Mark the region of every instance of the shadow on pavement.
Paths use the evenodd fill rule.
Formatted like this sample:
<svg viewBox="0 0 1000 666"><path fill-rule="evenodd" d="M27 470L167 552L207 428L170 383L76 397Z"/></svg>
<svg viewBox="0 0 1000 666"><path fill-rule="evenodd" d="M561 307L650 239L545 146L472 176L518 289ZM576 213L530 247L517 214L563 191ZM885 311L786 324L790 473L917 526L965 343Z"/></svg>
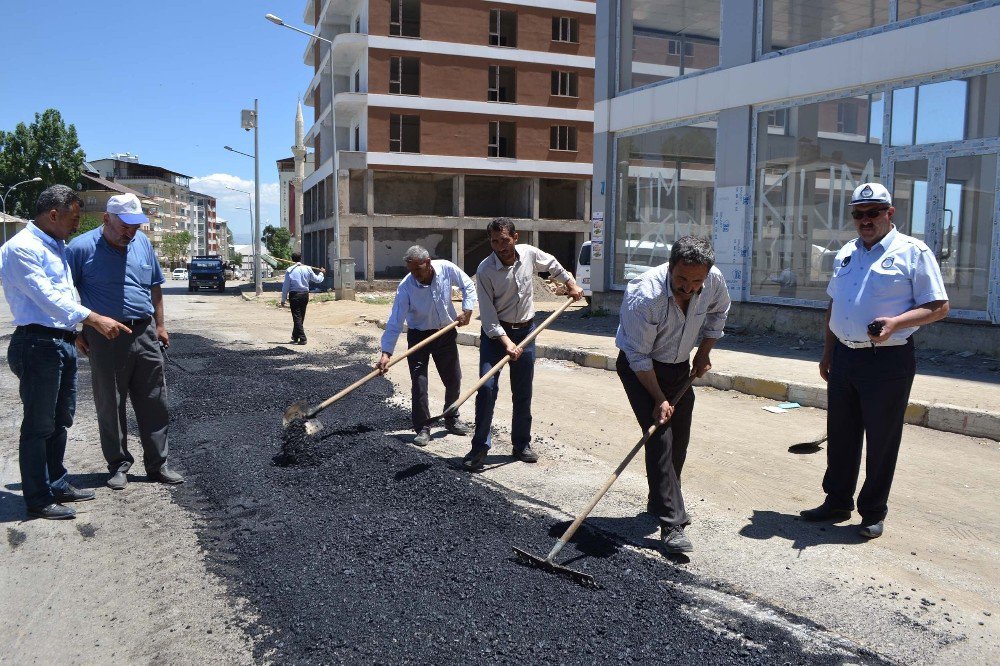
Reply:
<svg viewBox="0 0 1000 666"><path fill-rule="evenodd" d="M809 547L824 544L834 544L853 545L865 543L869 540L859 535L857 525L825 523L808 523L801 520L799 516L772 511L755 510L750 519L750 523L740 530L739 535L759 540L768 540L774 538L782 538L791 541L792 548L801 551Z"/></svg>

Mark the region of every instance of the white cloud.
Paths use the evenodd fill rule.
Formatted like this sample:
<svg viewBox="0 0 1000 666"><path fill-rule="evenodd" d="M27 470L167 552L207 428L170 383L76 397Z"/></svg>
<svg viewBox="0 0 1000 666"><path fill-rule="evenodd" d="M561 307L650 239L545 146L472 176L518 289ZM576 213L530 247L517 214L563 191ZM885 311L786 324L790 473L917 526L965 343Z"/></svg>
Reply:
<svg viewBox="0 0 1000 666"><path fill-rule="evenodd" d="M215 197L219 205L233 206L247 203L245 194L226 189L230 187L253 193L253 181L240 178L234 175L222 173L215 173L210 175L192 178L190 184L192 190ZM262 207L280 205L279 190L279 182L261 183L260 191Z"/></svg>

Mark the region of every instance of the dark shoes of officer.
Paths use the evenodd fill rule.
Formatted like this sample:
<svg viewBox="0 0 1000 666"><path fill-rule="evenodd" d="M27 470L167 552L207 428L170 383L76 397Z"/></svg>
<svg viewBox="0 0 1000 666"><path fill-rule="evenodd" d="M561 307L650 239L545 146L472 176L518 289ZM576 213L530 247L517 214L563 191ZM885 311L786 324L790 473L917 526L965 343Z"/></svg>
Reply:
<svg viewBox="0 0 1000 666"><path fill-rule="evenodd" d="M118 470L111 475L105 484L113 490L122 490L126 487L128 482L125 470Z"/></svg>
<svg viewBox="0 0 1000 666"><path fill-rule="evenodd" d="M71 519L75 517L76 513L73 509L58 503L52 503L42 507L28 508L27 513L29 518L40 518L52 520L58 520Z"/></svg>
<svg viewBox="0 0 1000 666"><path fill-rule="evenodd" d="M679 554L693 551L693 545L691 541L684 533L684 526L672 526L674 527L661 526L661 546L664 553L671 554Z"/></svg>
<svg viewBox="0 0 1000 666"><path fill-rule="evenodd" d="M445 427L448 432L455 435L463 436L468 435L470 428L471 427L467 424L457 419L453 421L445 421Z"/></svg>
<svg viewBox="0 0 1000 666"><path fill-rule="evenodd" d="M859 528L859 534L864 537L870 539L874 539L879 537L883 534L884 528L884 521L879 521L871 524L862 524Z"/></svg>
<svg viewBox="0 0 1000 666"><path fill-rule="evenodd" d="M420 447L425 447L430 442L431 436L429 427L423 427L413 440L413 444Z"/></svg>
<svg viewBox="0 0 1000 666"><path fill-rule="evenodd" d="M181 484L185 481L182 476L168 467L167 464L163 464L158 470L146 473L149 481L173 485Z"/></svg>
<svg viewBox="0 0 1000 666"><path fill-rule="evenodd" d="M825 503L818 507L811 509L801 511L800 514L803 520L811 522L827 521L838 522L849 520L852 512L850 510L833 508Z"/></svg>
<svg viewBox="0 0 1000 666"><path fill-rule="evenodd" d="M514 447L513 451L513 457L521 462L530 463L534 463L538 461L539 457L537 453L531 448L530 443L519 449Z"/></svg>
<svg viewBox="0 0 1000 666"><path fill-rule="evenodd" d="M482 472L485 466L484 462L489 450L488 448L483 448L481 449L472 449L463 459L462 464L464 469L471 472Z"/></svg>
<svg viewBox="0 0 1000 666"><path fill-rule="evenodd" d="M87 501L95 499L96 495L94 491L89 489L78 489L67 483L63 488L57 491L53 491L53 495L56 503L78 502Z"/></svg>

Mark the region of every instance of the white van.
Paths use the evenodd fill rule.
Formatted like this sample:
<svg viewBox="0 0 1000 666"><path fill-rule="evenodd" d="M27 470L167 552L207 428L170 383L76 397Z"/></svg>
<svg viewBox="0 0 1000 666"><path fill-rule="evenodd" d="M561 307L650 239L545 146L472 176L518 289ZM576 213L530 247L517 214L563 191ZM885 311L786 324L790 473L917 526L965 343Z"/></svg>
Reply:
<svg viewBox="0 0 1000 666"><path fill-rule="evenodd" d="M588 300L592 297L591 276L591 241L585 241L581 247L576 266L575 279L584 291L584 295Z"/></svg>

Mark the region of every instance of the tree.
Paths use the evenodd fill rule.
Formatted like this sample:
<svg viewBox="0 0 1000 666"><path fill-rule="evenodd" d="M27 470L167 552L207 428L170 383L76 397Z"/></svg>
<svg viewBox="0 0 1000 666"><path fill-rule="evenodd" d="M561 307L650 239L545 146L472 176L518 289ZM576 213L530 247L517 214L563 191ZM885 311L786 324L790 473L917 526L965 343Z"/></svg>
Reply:
<svg viewBox="0 0 1000 666"><path fill-rule="evenodd" d="M230 260L234 265L238 267L242 267L243 263L243 255L240 253L233 250L230 254Z"/></svg>
<svg viewBox="0 0 1000 666"><path fill-rule="evenodd" d="M55 109L47 109L42 114L36 113L34 121L29 125L20 122L11 133L0 130L0 184L7 186L38 176L42 178L42 182L23 185L15 190L7 202L7 213L30 219L34 217L34 204L39 194L44 188L56 184L64 184L76 189L81 179L81 168L86 155L80 147L75 126L71 124L66 126L59 111Z"/></svg>
<svg viewBox="0 0 1000 666"><path fill-rule="evenodd" d="M190 233L186 231L171 233L163 233L159 247L160 253L169 259L171 266L179 259L187 254L189 245L191 243L192 237Z"/></svg>
<svg viewBox="0 0 1000 666"><path fill-rule="evenodd" d="M284 259L290 259L291 255L291 239L289 231L284 228L269 225L265 227L262 235L262 239L270 255L277 258Z"/></svg>
<svg viewBox="0 0 1000 666"><path fill-rule="evenodd" d="M80 235L96 228L103 224L103 215L99 213L86 213L81 216L80 223L77 232L70 236L67 242Z"/></svg>

